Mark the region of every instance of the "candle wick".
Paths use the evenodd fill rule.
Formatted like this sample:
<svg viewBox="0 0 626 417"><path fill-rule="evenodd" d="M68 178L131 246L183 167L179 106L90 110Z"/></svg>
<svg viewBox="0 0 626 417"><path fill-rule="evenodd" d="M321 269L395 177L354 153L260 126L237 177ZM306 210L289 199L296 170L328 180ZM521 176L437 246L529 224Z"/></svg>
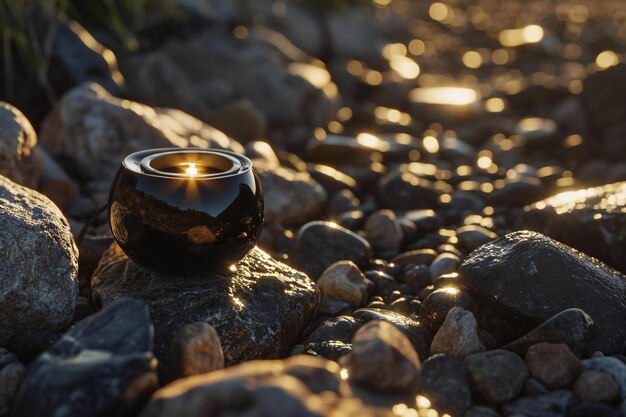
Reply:
<svg viewBox="0 0 626 417"><path fill-rule="evenodd" d="M189 163L187 168L186 169L186 174L192 177L198 174L198 170L195 164L196 163Z"/></svg>

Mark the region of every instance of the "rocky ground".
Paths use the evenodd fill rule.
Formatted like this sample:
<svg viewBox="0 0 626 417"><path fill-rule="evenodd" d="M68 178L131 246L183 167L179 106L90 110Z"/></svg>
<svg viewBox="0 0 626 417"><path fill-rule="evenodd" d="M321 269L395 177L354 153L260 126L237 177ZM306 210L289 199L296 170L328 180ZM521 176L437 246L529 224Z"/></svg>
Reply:
<svg viewBox="0 0 626 417"><path fill-rule="evenodd" d="M285 1L177 1L187 21L158 16L131 24L140 35L138 52L116 47L105 31L71 22L59 23L53 50L52 87L59 97L48 107L39 87L15 71L18 95L0 105L0 394L0 416L321 416L606 417L626 415L626 72L626 5L621 1L443 1L377 0L368 5ZM164 276L147 271L129 259L114 242L101 207L106 204L111 179L124 156L136 150L173 146L217 147L244 153L254 160L265 194L265 225L257 247L235 267L231 280Z"/></svg>

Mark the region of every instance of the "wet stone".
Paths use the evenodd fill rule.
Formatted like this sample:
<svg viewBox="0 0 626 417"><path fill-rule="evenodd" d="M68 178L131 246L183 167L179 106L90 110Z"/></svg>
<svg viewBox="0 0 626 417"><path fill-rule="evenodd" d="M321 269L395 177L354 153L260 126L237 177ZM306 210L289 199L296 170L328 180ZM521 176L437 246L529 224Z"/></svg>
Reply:
<svg viewBox="0 0 626 417"><path fill-rule="evenodd" d="M469 356L465 359L464 363L469 375L470 380L477 391L486 401L492 404L499 404L508 402L517 397L521 392L528 374L528 370L523 360L517 354L502 350L492 350L485 352L477 353Z"/></svg>
<svg viewBox="0 0 626 417"><path fill-rule="evenodd" d="M579 400L591 402L612 403L620 397L620 388L618 383L612 375L601 371L591 370L584 370L577 378L573 386L573 391Z"/></svg>
<svg viewBox="0 0 626 417"><path fill-rule="evenodd" d="M520 331L529 331L554 315L569 308L583 309L599 327L589 341L589 349L611 353L620 351L626 334L626 279L622 274L591 258L543 235L533 232L521 231L509 234L483 246L469 255L459 269L461 287L470 293L477 303L488 305L495 314L508 321Z"/></svg>
<svg viewBox="0 0 626 417"><path fill-rule="evenodd" d="M382 251L388 250L393 251L397 251L402 243L403 239L403 232L401 226L397 220L395 214L390 210L380 210L369 216L365 224L365 231L367 239L375 250Z"/></svg>
<svg viewBox="0 0 626 417"><path fill-rule="evenodd" d="M440 276L443 275L456 272L461 262L461 261L456 255L449 253L442 253L434 259L430 265L430 269L431 279L433 281Z"/></svg>
<svg viewBox="0 0 626 417"><path fill-rule="evenodd" d="M344 301L349 303L354 306L359 306L364 299L367 289L366 277L352 261L338 261L330 266L325 270L317 281L317 285L320 290L322 298Z"/></svg>
<svg viewBox="0 0 626 417"><path fill-rule="evenodd" d="M213 327L206 323L192 323L184 326L174 339L170 348L167 373L170 379L176 379L193 375L205 373L224 368L224 358L218 334Z"/></svg>
<svg viewBox="0 0 626 417"><path fill-rule="evenodd" d="M550 389L557 389L568 388L573 382L580 372L580 359L573 354L567 345L563 344L540 343L530 346L525 355L525 360L530 372L531 376L536 379Z"/></svg>
<svg viewBox="0 0 626 417"><path fill-rule="evenodd" d="M326 341L311 343L304 346L301 353L304 354L323 358L335 361L339 361L342 356L349 354L352 350L352 344L334 340Z"/></svg>
<svg viewBox="0 0 626 417"><path fill-rule="evenodd" d="M471 312L459 307L454 307L448 313L444 322L435 335L430 350L431 355L441 353L446 353L460 360L465 359L468 355L479 352L484 351L485 347L480 339L478 332L478 325L475 318Z"/></svg>
<svg viewBox="0 0 626 417"><path fill-rule="evenodd" d="M539 417L560 417L564 416L567 409L574 401L574 396L570 391L558 390L542 396L532 397L524 397L504 406L503 409L505 415L515 415Z"/></svg>
<svg viewBox="0 0 626 417"><path fill-rule="evenodd" d="M441 413L448 413L454 416L462 416L464 412L471 404L471 392L467 373L462 363L451 356L443 354L430 356L422 365L417 384L417 392L421 395L429 399L435 408Z"/></svg>
<svg viewBox="0 0 626 417"><path fill-rule="evenodd" d="M437 331L443 323L449 311L456 306L466 309L471 309L473 303L471 298L463 291L453 288L443 288L434 291L428 295L422 304L419 315L424 324L433 332Z"/></svg>
<svg viewBox="0 0 626 417"><path fill-rule="evenodd" d="M352 340L352 351L346 356L341 359L340 364L346 368L351 379L368 387L385 392L405 391L410 392L414 390L421 362L416 352L408 338L392 324L381 320L374 320L366 323L358 330Z"/></svg>
<svg viewBox="0 0 626 417"><path fill-rule="evenodd" d="M470 251L472 251L485 244L497 238L498 235L481 226L470 225L462 227L457 230L457 236L462 245Z"/></svg>
<svg viewBox="0 0 626 417"><path fill-rule="evenodd" d="M427 358L430 346L432 342L432 336L428 329L420 322L391 311L375 308L365 308L354 311L353 315L356 319L366 322L374 320L381 320L389 322L398 328L411 342L421 359Z"/></svg>
<svg viewBox="0 0 626 417"><path fill-rule="evenodd" d="M436 207L438 194L432 181L419 176L414 172L405 166L401 166L397 171L389 173L379 180L379 201L381 206L390 209L405 210Z"/></svg>
<svg viewBox="0 0 626 417"><path fill-rule="evenodd" d="M140 300L123 298L112 303L102 311L78 323L46 352L30 364L16 399L13 412L16 417L39 416L66 416L134 416L149 396L157 387L156 362L152 353L152 332L148 306Z"/></svg>
<svg viewBox="0 0 626 417"><path fill-rule="evenodd" d="M298 232L295 239L295 243L290 253L289 262L293 267L304 272L313 279L317 279L327 267L337 261L344 260L349 260L360 266L364 265L371 256L371 248L368 242L358 235L342 227L330 222L314 221L304 225Z"/></svg>
<svg viewBox="0 0 626 417"><path fill-rule="evenodd" d="M595 325L592 319L582 310L575 308L571 308L558 313L527 334L503 347L503 349L510 350L524 356L528 348L532 345L543 342L548 343L562 343L570 347L573 353L580 357L586 355L588 351L588 342L591 332L595 329Z"/></svg>
<svg viewBox="0 0 626 417"><path fill-rule="evenodd" d="M518 227L525 227L542 233L598 259L619 270L626 271L626 212L622 209L626 203L626 182L620 182L581 190L564 192L532 204L524 208L524 213L518 222Z"/></svg>
<svg viewBox="0 0 626 417"><path fill-rule="evenodd" d="M150 316L155 329L155 354L163 365L167 365L168 351L173 340L183 326L190 323L205 322L213 326L220 337L226 366L246 360L274 358L288 354L297 340L301 332L311 319L317 306L319 294L313 282L303 274L273 259L258 248L254 248L244 259L236 264L230 277L210 275L195 277L176 277L152 273L131 261L115 243L105 254L92 279L92 291L97 302L105 306L117 299L126 296L150 301Z"/></svg>

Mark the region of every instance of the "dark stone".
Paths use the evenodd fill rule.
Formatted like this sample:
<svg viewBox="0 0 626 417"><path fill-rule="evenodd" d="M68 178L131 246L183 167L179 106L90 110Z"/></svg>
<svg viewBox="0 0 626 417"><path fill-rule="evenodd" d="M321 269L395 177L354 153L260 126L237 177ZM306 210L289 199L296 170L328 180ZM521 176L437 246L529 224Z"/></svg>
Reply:
<svg viewBox="0 0 626 417"><path fill-rule="evenodd" d="M486 304L501 317L509 320L512 326L522 329L536 326L558 313L569 308L581 308L600 326L590 340L589 350L599 350L609 354L621 350L626 334L626 277L596 260L569 247L540 234L526 231L512 233L483 246L469 255L459 269L461 286L471 294L478 304Z"/></svg>
<svg viewBox="0 0 626 417"><path fill-rule="evenodd" d="M45 13L41 13L37 16L29 16L34 29L38 34L39 42L47 42L52 40L51 49L47 57L49 72L47 78L54 93L59 96L75 86L88 81L94 81L113 93L119 92L120 87L113 79L112 74L116 69L109 66L102 53L106 51L114 57L111 51L95 41L88 46L83 41L85 34L90 35L87 31L75 21L70 24L58 21L54 22L44 22L41 18ZM30 121L36 126L50 110L52 103L35 74L22 70L14 69L11 73L12 79L6 81L19 87L13 96L5 90L5 86L0 87L0 97L6 99L19 108L24 110ZM55 34L53 38L47 39L51 34Z"/></svg>
<svg viewBox="0 0 626 417"><path fill-rule="evenodd" d="M623 414L617 409L606 404L598 403L582 403L580 404L574 405L567 410L565 417L623 417Z"/></svg>
<svg viewBox="0 0 626 417"><path fill-rule="evenodd" d="M77 242L79 252L78 267L78 273L79 285L82 290L84 287L89 288L89 282L104 252L114 241L113 236L97 236L85 235L82 239Z"/></svg>
<svg viewBox="0 0 626 417"><path fill-rule="evenodd" d="M381 271L376 270L374 271L366 271L365 275L367 279L374 283L374 290L377 295L384 296L391 294L398 286L394 278L390 275L386 273Z"/></svg>
<svg viewBox="0 0 626 417"><path fill-rule="evenodd" d="M124 298L113 303L101 312L80 322L34 362L29 367L16 399L13 412L16 417L47 416L53 417L90 416L134 416L157 386L156 363L152 353L152 333L148 306L139 300Z"/></svg>
<svg viewBox="0 0 626 417"><path fill-rule="evenodd" d="M539 198L541 191L541 182L537 178L525 177L520 177L513 180L508 179L501 182L496 181L492 192L487 195L487 201L490 205L513 206L520 206L531 203Z"/></svg>
<svg viewBox="0 0 626 417"><path fill-rule="evenodd" d="M582 310L575 308L571 308L558 313L527 334L503 347L503 349L509 350L523 356L531 345L544 342L551 343L563 343L569 346L572 351L580 357L585 356L588 352L588 341L590 336L595 329L595 325L592 319Z"/></svg>
<svg viewBox="0 0 626 417"><path fill-rule="evenodd" d="M465 309L471 310L473 306L473 302L470 296L466 292L453 288L444 288L433 291L423 302L419 314L420 318L426 327L428 327L434 334L443 323L448 312L454 307L461 307Z"/></svg>
<svg viewBox="0 0 626 417"><path fill-rule="evenodd" d="M295 268L304 272L313 279L317 279L326 268L335 262L341 260L351 260L359 266L364 266L371 256L371 248L368 242L358 235L342 227L332 223L321 221L314 221L306 224L299 230L296 236L294 245L289 256L289 263Z"/></svg>
<svg viewBox="0 0 626 417"><path fill-rule="evenodd" d="M8 348L17 354L22 361L28 362L34 359L49 348L61 338L63 334L52 330L26 330L13 334L8 342Z"/></svg>
<svg viewBox="0 0 626 417"><path fill-rule="evenodd" d="M585 109L590 127L594 134L590 145L597 154L616 160L622 160L626 154L626 110L624 98L626 94L626 87L623 82L626 75L626 65L621 64L602 71L598 71L585 79L583 92L581 100Z"/></svg>
<svg viewBox="0 0 626 417"><path fill-rule="evenodd" d="M356 180L348 175L330 166L317 164L309 166L308 170L309 174L329 192L336 192L345 189L355 190L358 188L358 184Z"/></svg>
<svg viewBox="0 0 626 417"><path fill-rule="evenodd" d="M626 271L626 212L622 209L626 203L626 182L620 182L581 190L562 193L525 207L524 213L518 221L518 226L537 231L599 259L609 265L622 271Z"/></svg>
<svg viewBox="0 0 626 417"><path fill-rule="evenodd" d="M340 357L346 355L352 351L352 347L351 344L335 340L329 340L331 341L326 341L311 343L304 346L302 353L305 354L324 358L335 361L338 361Z"/></svg>
<svg viewBox="0 0 626 417"><path fill-rule="evenodd" d="M92 280L92 291L97 302L105 306L120 297L128 296L149 301L152 322L155 328L155 354L162 363L166 362L169 348L175 336L186 323L207 322L216 329L222 344L226 366L247 360L274 358L287 355L295 344L302 330L313 316L318 303L319 293L313 283L303 274L273 259L256 247L248 255L234 266L230 277L209 274L199 277L185 277L154 274L128 259L117 245L113 245L105 254Z"/></svg>
<svg viewBox="0 0 626 417"><path fill-rule="evenodd" d="M504 406L503 409L505 415L516 415L538 417L563 417L567 409L574 401L574 396L570 391L558 390L542 396L532 397L524 397L517 400Z"/></svg>
<svg viewBox="0 0 626 417"><path fill-rule="evenodd" d="M362 322L350 316L340 316L326 319L306 337L304 344L317 343L329 341L338 341L346 343L349 343L356 332L361 325Z"/></svg>
<svg viewBox="0 0 626 417"><path fill-rule="evenodd" d="M353 316L358 320L365 322L373 320L383 320L389 322L399 329L411 342L421 359L427 358L429 353L432 336L428 329L424 325L417 321L394 312L377 308L364 308L354 312Z"/></svg>
<svg viewBox="0 0 626 417"><path fill-rule="evenodd" d="M419 394L424 396L430 400L434 408L440 413L448 413L454 416L461 416L464 412L471 404L471 393L467 373L462 363L453 357L446 354L439 354L431 357L424 361L420 372L417 384L417 390Z"/></svg>
<svg viewBox="0 0 626 417"><path fill-rule="evenodd" d="M400 168L386 175L380 179L379 184L378 196L381 207L400 210L404 210L432 208L437 206L438 191L434 187L434 183L418 174L407 165L402 165Z"/></svg>
<svg viewBox="0 0 626 417"><path fill-rule="evenodd" d="M469 356L465 359L464 363L469 375L473 387L489 404L498 404L505 403L512 400L520 394L523 388L525 380L528 376L528 370L522 358L511 352L498 349L484 352L476 353Z"/></svg>

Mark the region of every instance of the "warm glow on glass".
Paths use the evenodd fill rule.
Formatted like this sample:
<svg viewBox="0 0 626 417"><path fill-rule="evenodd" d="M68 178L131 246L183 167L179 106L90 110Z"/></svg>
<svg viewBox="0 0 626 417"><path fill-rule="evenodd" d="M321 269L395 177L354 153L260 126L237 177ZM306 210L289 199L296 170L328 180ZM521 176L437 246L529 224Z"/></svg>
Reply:
<svg viewBox="0 0 626 417"><path fill-rule="evenodd" d="M195 163L189 163L185 170L185 172L188 176L193 177L197 175L198 174L198 170Z"/></svg>
<svg viewBox="0 0 626 417"><path fill-rule="evenodd" d="M473 103L478 99L478 95L476 91L470 88L454 87L429 87L425 88L420 88L412 90L410 94L411 101L422 103L433 104L452 105L468 105Z"/></svg>
<svg viewBox="0 0 626 417"><path fill-rule="evenodd" d="M503 46L514 47L526 44L540 42L544 36L544 32L542 27L537 25L530 25L523 28L504 30L499 35L499 41Z"/></svg>

